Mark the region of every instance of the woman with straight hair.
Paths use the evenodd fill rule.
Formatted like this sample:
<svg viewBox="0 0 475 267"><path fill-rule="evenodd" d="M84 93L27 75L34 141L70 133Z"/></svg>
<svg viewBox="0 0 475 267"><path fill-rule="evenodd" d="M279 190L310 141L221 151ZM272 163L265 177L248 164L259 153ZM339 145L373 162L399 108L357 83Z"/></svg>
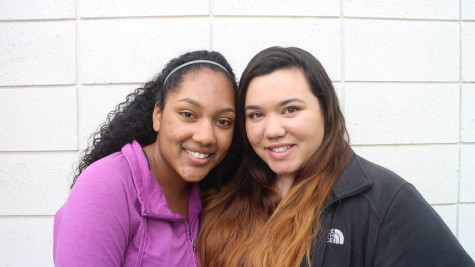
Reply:
<svg viewBox="0 0 475 267"><path fill-rule="evenodd" d="M235 129L235 99L237 88L234 73L225 58L219 52L195 51L180 56L170 61L156 78L127 96L126 101L118 105L98 131L91 136L92 142L81 158L69 198L55 215L53 258L56 266L197 266L198 261L195 243L199 227L199 214L202 209L200 183L202 188L219 184L221 179L231 176L239 159L239 154L235 148L237 142L232 140Z"/></svg>
<svg viewBox="0 0 475 267"><path fill-rule="evenodd" d="M353 266L474 266L474 262L461 246L444 222L413 186L394 173L355 154L351 149L345 122L331 81L319 61L308 52L298 48L271 47L260 52L252 58L243 73L240 81L237 104L238 125L242 131L245 157L236 174L229 183L220 188L214 188L205 192L199 241L201 265L213 267L222 266Z"/></svg>

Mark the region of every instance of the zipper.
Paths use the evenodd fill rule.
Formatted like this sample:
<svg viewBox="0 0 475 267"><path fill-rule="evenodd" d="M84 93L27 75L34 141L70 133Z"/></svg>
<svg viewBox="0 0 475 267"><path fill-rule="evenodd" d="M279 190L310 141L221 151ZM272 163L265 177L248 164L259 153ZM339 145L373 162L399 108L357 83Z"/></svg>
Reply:
<svg viewBox="0 0 475 267"><path fill-rule="evenodd" d="M196 249L194 241L192 237L190 237L190 239L192 246L193 252L196 253Z"/></svg>
<svg viewBox="0 0 475 267"><path fill-rule="evenodd" d="M197 250L196 248L195 241L193 238L193 227L199 215L199 213L194 216L189 224L188 223L189 229L190 239L192 246L193 253L196 266L199 266L199 263L196 254Z"/></svg>
<svg viewBox="0 0 475 267"><path fill-rule="evenodd" d="M185 223L187 230L187 234L189 235L189 239L191 244L191 246L193 253L194 259L196 266L200 266L197 259L196 254L197 248L196 250L195 239L194 241L192 234L193 236L192 228L197 219L199 215L199 213L192 218L191 222L189 222L185 219L178 219L166 217L157 216L148 214L143 212L143 216L156 219L172 221L176 222L181 221Z"/></svg>

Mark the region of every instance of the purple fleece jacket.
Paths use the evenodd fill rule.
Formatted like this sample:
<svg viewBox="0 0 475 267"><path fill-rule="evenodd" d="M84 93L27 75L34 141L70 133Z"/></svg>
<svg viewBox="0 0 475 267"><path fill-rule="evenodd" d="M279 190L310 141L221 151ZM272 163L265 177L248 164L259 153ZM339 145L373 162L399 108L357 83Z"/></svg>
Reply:
<svg viewBox="0 0 475 267"><path fill-rule="evenodd" d="M199 214L201 210L200 190L197 183L192 185L189 201L189 221L171 211L159 184L149 169L147 160L140 145L136 141L123 147L121 151L106 157L94 163L83 172L75 184L67 201L55 215L53 255L56 266L128 266L198 266L194 242L197 236L199 225Z"/></svg>

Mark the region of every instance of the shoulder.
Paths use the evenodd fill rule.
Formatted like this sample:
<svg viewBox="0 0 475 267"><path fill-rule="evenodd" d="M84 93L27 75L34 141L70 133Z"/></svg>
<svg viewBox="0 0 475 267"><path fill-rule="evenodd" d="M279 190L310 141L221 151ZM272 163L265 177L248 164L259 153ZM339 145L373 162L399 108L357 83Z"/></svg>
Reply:
<svg viewBox="0 0 475 267"><path fill-rule="evenodd" d="M372 185L367 193L374 197L383 198L378 200L385 203L384 199L389 199L393 197L401 190L402 190L406 187L413 187L411 184L394 172L384 167L374 163L362 157L355 154L355 159L354 159L357 163L361 170L361 174L365 176L370 180Z"/></svg>
<svg viewBox="0 0 475 267"><path fill-rule="evenodd" d="M133 187L131 176L131 170L127 161L121 152L116 152L95 162L85 169L78 178L72 189L66 205L79 205L83 206L93 202L97 205L101 204L108 206L114 206L113 202L123 200L129 195L131 190Z"/></svg>
<svg viewBox="0 0 475 267"><path fill-rule="evenodd" d="M365 187L361 186L360 187L365 189L353 195L362 201L357 201L362 206L365 202L381 220L383 218L386 212L393 202L402 200L400 195L411 194L418 199L422 199L422 197L413 186L404 179L394 172L384 167L367 160L355 154L351 162L340 179L344 177L347 188L352 185L359 184L366 185ZM348 200L356 201L355 198L349 198Z"/></svg>
<svg viewBox="0 0 475 267"><path fill-rule="evenodd" d="M365 197L376 212L381 221L385 223L398 221L403 218L408 221L414 221L414 218L423 218L422 214L427 215L431 218L438 216L430 205L413 185L392 171L369 161L359 156L356 156L359 163L363 171L369 178L372 182L372 186L367 191L363 192L363 196Z"/></svg>
<svg viewBox="0 0 475 267"><path fill-rule="evenodd" d="M346 196L350 196L365 195L374 198L386 198L394 194L403 187L410 185L408 182L392 171L386 168L369 161L356 154L353 154L353 158L333 186L333 193L337 199L346 198ZM380 202L385 199L378 199Z"/></svg>
<svg viewBox="0 0 475 267"><path fill-rule="evenodd" d="M113 179L113 177L122 176L126 175L130 172L130 168L126 159L122 152L116 152L97 161L93 163L84 170L78 178L78 182L83 181L92 177L101 177L105 179Z"/></svg>
<svg viewBox="0 0 475 267"><path fill-rule="evenodd" d="M116 152L95 162L85 169L78 178L72 189L71 194L73 194L77 191L94 191L103 190L110 191L117 187L123 187L126 183L131 174L130 168L124 156L121 152Z"/></svg>
<svg viewBox="0 0 475 267"><path fill-rule="evenodd" d="M380 218L375 246L375 266L469 266L470 259L455 237L442 219L414 186L392 172L373 165L369 168L375 182L373 187L365 193L366 198L371 199L372 204L378 211Z"/></svg>
<svg viewBox="0 0 475 267"><path fill-rule="evenodd" d="M122 153L116 152L92 164L82 173L73 187L66 202L55 215L54 224L54 243L53 247L55 263L59 266L82 266L90 264L92 259L95 264L111 266L121 266L122 256L130 234L131 214L134 209L135 192L131 186L131 179L128 179L130 171ZM77 247L78 242L82 244L81 248Z"/></svg>
<svg viewBox="0 0 475 267"><path fill-rule="evenodd" d="M374 258L374 266L467 266L453 263L457 262L466 262L467 256L449 229L435 211L414 186L392 171L369 161L355 154L353 159L341 177L340 187L348 188L359 185L360 190L353 190L332 209L334 213L328 220L328 229L339 229L345 233L345 237L353 235L352 239L361 241L361 244L352 243L351 251L360 250ZM341 254L334 254L339 256L334 261L339 261L342 256Z"/></svg>
<svg viewBox="0 0 475 267"><path fill-rule="evenodd" d="M392 171L369 161L355 154L350 163L333 186L331 195L330 195L326 205L330 209L327 211L338 213L342 221L348 220L351 221L353 226L361 222L361 228L369 219L373 220L373 227L383 221L388 210L394 203L401 201L401 196L408 194L412 194L417 197L417 192L411 184Z"/></svg>
<svg viewBox="0 0 475 267"><path fill-rule="evenodd" d="M362 172L365 175L372 181L374 185L379 186L401 186L409 183L408 182L391 170L370 161L356 154L354 156L354 161L356 161Z"/></svg>

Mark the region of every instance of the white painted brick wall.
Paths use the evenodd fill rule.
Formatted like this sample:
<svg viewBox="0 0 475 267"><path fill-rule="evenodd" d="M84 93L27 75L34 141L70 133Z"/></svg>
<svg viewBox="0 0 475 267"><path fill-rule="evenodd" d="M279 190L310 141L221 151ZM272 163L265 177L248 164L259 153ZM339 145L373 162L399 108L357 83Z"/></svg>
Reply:
<svg viewBox="0 0 475 267"><path fill-rule="evenodd" d="M346 83L345 108L345 115L352 144L409 144L432 143L457 143L459 139L459 118L460 107L459 100L460 88L459 84L451 83L436 84L386 83Z"/></svg>
<svg viewBox="0 0 475 267"><path fill-rule="evenodd" d="M75 18L75 0L63 0L59 1L55 0L2 0L0 3L0 20L17 20L48 19L71 18Z"/></svg>
<svg viewBox="0 0 475 267"><path fill-rule="evenodd" d="M475 202L475 178L474 180L475 174L475 145L473 144L467 145L461 145L460 167L460 171L461 175L460 180L460 191L459 202Z"/></svg>
<svg viewBox="0 0 475 267"><path fill-rule="evenodd" d="M108 112L125 99L125 95L156 75L168 60L183 52L198 49L212 49L224 53L239 77L250 57L262 49L272 45L298 46L310 51L322 62L337 88L355 151L365 157L394 171L415 185L441 216L471 255L475 258L475 237L473 229L475 218L475 0L358 0L238 1L92 0L1 0L0 5L0 182L0 266L52 266L52 231L53 215L67 197L72 176L73 164L77 163L79 151L85 148L88 137L105 119Z"/></svg>
<svg viewBox="0 0 475 267"><path fill-rule="evenodd" d="M457 20L459 17L459 0L440 0L436 1L418 0L392 0L388 1L374 0L343 0L344 6L344 12L345 16L354 17L390 18L421 19L446 19Z"/></svg>
<svg viewBox="0 0 475 267"><path fill-rule="evenodd" d="M47 21L43 22L6 22L0 23L0 52L0 68L1 72L0 79L0 86L19 85L44 85L71 84L75 82L75 71L76 67L75 56L75 27L74 22L68 21Z"/></svg>
<svg viewBox="0 0 475 267"><path fill-rule="evenodd" d="M157 16L184 16L207 15L209 14L209 7L207 3L202 1L188 0L176 0L172 1L166 0L136 0L132 1L128 0L103 0L99 1L95 0L82 0L80 3L80 13L81 17L91 18L112 17L134 17Z"/></svg>
<svg viewBox="0 0 475 267"><path fill-rule="evenodd" d="M475 84L463 84L462 87L462 92L461 115L461 138L463 142L475 142Z"/></svg>
<svg viewBox="0 0 475 267"><path fill-rule="evenodd" d="M220 51L227 57L232 64L239 79L250 58L260 51L270 46L297 46L307 50L316 56L323 63L331 78L337 80L341 79L341 68L340 23L338 19L296 18L292 18L248 17L244 18L224 17L220 17L213 20L213 49Z"/></svg>
<svg viewBox="0 0 475 267"><path fill-rule="evenodd" d="M76 152L53 152L49 153L39 152L22 152L20 153L4 153L0 154L0 167L1 173L0 180L2 185L0 188L0 215L50 215L54 214L60 205L66 200L71 182L70 178L73 171L73 164L77 162L78 156Z"/></svg>
<svg viewBox="0 0 475 267"><path fill-rule="evenodd" d="M322 16L331 16L336 17L340 16L340 6L333 0L323 0L315 1L301 0L295 1L291 0L275 1L265 0L261 1L247 0L236 1L232 0L221 0L219 1L214 1L212 9L214 15L230 15L239 16L243 15L248 16Z"/></svg>
<svg viewBox="0 0 475 267"><path fill-rule="evenodd" d="M18 87L13 88L0 88L0 119L2 123L2 129L0 132L0 151L40 151L63 150L77 150L77 112L76 87L30 87L26 88Z"/></svg>
<svg viewBox="0 0 475 267"><path fill-rule="evenodd" d="M83 86L79 88L78 99L79 105L78 114L79 122L78 120L79 132L79 145L80 149L85 149L90 135L98 130L100 125L101 125L106 121L107 115L110 111L114 110L118 104L124 102L126 96L140 86L138 85L134 86L128 85L100 85L98 86Z"/></svg>
<svg viewBox="0 0 475 267"><path fill-rule="evenodd" d="M79 52L80 56L79 65L81 82L86 84L132 82L141 82L149 80L159 72L169 60L179 54L196 49L210 49L210 30L208 18L152 18L154 19L94 20L88 20L81 23L79 33L80 43Z"/></svg>
<svg viewBox="0 0 475 267"><path fill-rule="evenodd" d="M461 0L462 5L462 9L461 13L462 15L462 19L467 20L474 20L475 18L475 1L471 0Z"/></svg>
<svg viewBox="0 0 475 267"><path fill-rule="evenodd" d="M369 20L349 19L344 22L345 54L346 79L352 81L459 81L460 59L460 27L458 23L454 22L426 21L384 20Z"/></svg>
<svg viewBox="0 0 475 267"><path fill-rule="evenodd" d="M390 169L408 181L415 185L428 202L434 204L444 204L457 203L458 199L458 182L459 178L458 171L459 164L458 160L459 156L459 149L457 145L419 145L417 146L372 146L354 147L356 153L373 162Z"/></svg>
<svg viewBox="0 0 475 267"><path fill-rule="evenodd" d="M468 22L466 23L462 23L462 76L464 81L468 81L475 82L475 60L473 60L475 57L475 22Z"/></svg>
<svg viewBox="0 0 475 267"><path fill-rule="evenodd" d="M53 217L0 217L0 250L1 266L7 267L16 266L41 267L54 266L52 258L53 221Z"/></svg>

